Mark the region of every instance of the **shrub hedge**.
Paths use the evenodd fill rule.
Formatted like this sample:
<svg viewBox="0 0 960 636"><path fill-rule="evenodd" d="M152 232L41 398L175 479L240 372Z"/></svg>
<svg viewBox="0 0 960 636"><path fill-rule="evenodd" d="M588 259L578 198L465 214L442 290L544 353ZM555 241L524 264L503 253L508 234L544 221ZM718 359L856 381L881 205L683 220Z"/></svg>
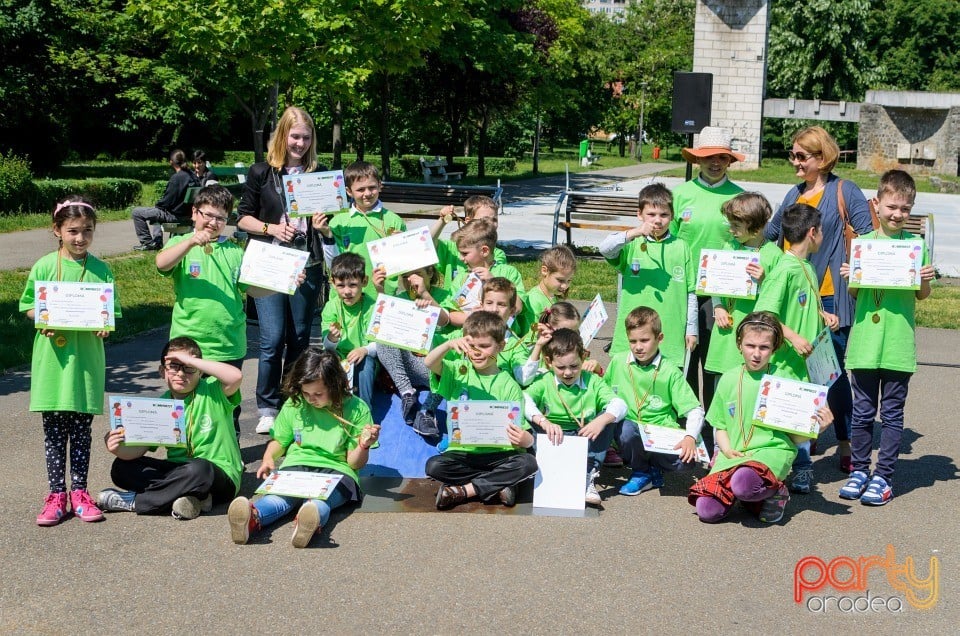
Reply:
<svg viewBox="0 0 960 636"><path fill-rule="evenodd" d="M22 206L22 211L29 212L46 213L51 211L59 201L70 195L81 195L98 208L121 209L137 203L140 199L142 188L141 182L133 179L102 178L78 180L71 179L39 180L33 182L33 191L27 200L27 204ZM2 210L9 212L9 207Z"/></svg>

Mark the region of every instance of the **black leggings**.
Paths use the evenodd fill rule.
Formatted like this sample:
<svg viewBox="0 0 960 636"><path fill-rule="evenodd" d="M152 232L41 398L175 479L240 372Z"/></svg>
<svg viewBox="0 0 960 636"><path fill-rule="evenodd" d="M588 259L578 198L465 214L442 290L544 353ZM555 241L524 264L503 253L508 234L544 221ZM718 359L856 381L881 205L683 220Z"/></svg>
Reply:
<svg viewBox="0 0 960 636"><path fill-rule="evenodd" d="M42 413L47 472L50 491L54 493L66 492L65 472L68 440L70 448L71 490L86 489L91 447L91 426L94 415L67 411L47 411Z"/></svg>

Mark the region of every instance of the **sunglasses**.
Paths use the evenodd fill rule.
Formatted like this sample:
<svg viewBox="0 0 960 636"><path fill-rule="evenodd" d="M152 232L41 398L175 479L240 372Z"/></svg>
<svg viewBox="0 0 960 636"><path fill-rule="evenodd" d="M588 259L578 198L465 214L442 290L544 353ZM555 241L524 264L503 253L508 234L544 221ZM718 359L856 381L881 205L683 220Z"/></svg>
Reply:
<svg viewBox="0 0 960 636"><path fill-rule="evenodd" d="M193 375L198 372L198 368L183 365L179 363L168 362L162 366L170 373L179 373L181 372L185 375Z"/></svg>
<svg viewBox="0 0 960 636"><path fill-rule="evenodd" d="M805 162L812 157L820 156L821 153L812 153L796 152L792 151L788 151L788 159L791 161Z"/></svg>

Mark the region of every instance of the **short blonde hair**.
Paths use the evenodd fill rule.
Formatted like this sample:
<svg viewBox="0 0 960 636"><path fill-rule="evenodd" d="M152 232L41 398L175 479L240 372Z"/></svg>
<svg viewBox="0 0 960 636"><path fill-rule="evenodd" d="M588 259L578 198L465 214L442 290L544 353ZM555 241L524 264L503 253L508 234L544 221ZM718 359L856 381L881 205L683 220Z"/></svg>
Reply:
<svg viewBox="0 0 960 636"><path fill-rule="evenodd" d="M793 135L792 144L798 144L809 153L820 156L821 161L820 172L830 173L836 165L839 157L839 146L831 135L823 128L819 126L811 126L800 130Z"/></svg>
<svg viewBox="0 0 960 636"><path fill-rule="evenodd" d="M285 109L278 122L276 128L271 135L268 143L267 162L274 168L279 170L285 167L287 154L287 139L290 129L296 125L302 125L308 128L311 134L311 139L309 148L303 159L302 164L306 172L311 172L317 169L316 133L313 120L307 112L298 107L290 106Z"/></svg>
<svg viewBox="0 0 960 636"><path fill-rule="evenodd" d="M476 219L462 227L452 234L452 238L458 249L464 249L481 246L486 246L490 250L491 254L495 248L497 240L497 229L492 221L485 219Z"/></svg>

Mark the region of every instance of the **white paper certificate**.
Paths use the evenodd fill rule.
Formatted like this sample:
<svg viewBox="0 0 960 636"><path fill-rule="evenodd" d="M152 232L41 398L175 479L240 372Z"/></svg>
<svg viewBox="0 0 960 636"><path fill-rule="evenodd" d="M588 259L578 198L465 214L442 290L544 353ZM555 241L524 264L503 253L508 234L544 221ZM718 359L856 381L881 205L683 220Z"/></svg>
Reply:
<svg viewBox="0 0 960 636"><path fill-rule="evenodd" d="M701 249L696 289L697 295L753 299L757 297L757 282L745 271L748 264L759 263L759 256L756 252L741 250L721 250Z"/></svg>
<svg viewBox="0 0 960 636"><path fill-rule="evenodd" d="M686 434L684 429L648 424L641 424L639 430L645 450L649 452L668 454L680 456L681 450L673 448L682 441ZM697 438L696 461L709 463L710 459L702 438Z"/></svg>
<svg viewBox="0 0 960 636"><path fill-rule="evenodd" d="M457 292L455 296L455 301L461 310L467 312L475 310L481 306L482 290L482 280L477 276L471 272L467 277L463 285Z"/></svg>
<svg viewBox="0 0 960 636"><path fill-rule="evenodd" d="M600 294L597 294L583 315L580 327L580 334L584 347L588 347L601 328L608 319L608 315Z"/></svg>
<svg viewBox="0 0 960 636"><path fill-rule="evenodd" d="M291 295L296 291L298 277L305 267L309 256L308 252L271 244L263 241L250 240L247 245L241 265L239 282Z"/></svg>
<svg viewBox="0 0 960 636"><path fill-rule="evenodd" d="M403 349L425 354L432 348L433 337L439 320L440 307L432 306L421 309L412 301L379 293L371 320L365 335L370 340Z"/></svg>
<svg viewBox="0 0 960 636"><path fill-rule="evenodd" d="M583 510L585 506L586 473L583 469L587 462L588 438L572 435L565 435L560 445L554 445L545 434L537 434L537 459L538 471L535 477L534 485L533 506L560 509Z"/></svg>
<svg viewBox="0 0 960 636"><path fill-rule="evenodd" d="M124 429L124 446L150 446L187 447L186 433L185 406L183 400L121 395L110 395L108 399L111 430Z"/></svg>
<svg viewBox="0 0 960 636"><path fill-rule="evenodd" d="M920 274L923 258L923 240L881 240L883 239L852 239L850 253L850 273L849 286L853 288L908 289L919 289L921 283Z"/></svg>
<svg viewBox="0 0 960 636"><path fill-rule="evenodd" d="M270 494L307 499L315 499L326 500L332 493L341 480L343 476L338 474L280 470L274 472L256 489L255 493Z"/></svg>
<svg viewBox="0 0 960 636"><path fill-rule="evenodd" d="M34 286L35 307L34 312L35 327L39 329L52 329L86 331L113 331L115 327L115 304L114 287L112 283L62 282L53 281L35 281Z"/></svg>
<svg viewBox="0 0 960 636"><path fill-rule="evenodd" d="M777 430L810 438L816 438L819 432L819 424L815 416L817 410L826 404L827 390L825 386L778 377L766 374L761 380L753 420L754 425Z"/></svg>
<svg viewBox="0 0 960 636"><path fill-rule="evenodd" d="M304 216L309 216L319 212L331 214L336 213L345 208L349 208L342 171L336 170L283 176L283 187L289 216L293 217Z"/></svg>
<svg viewBox="0 0 960 636"><path fill-rule="evenodd" d="M381 267L385 270L387 276L392 276L420 269L438 263L438 257L430 234L429 227L425 226L411 230L390 235L384 238L367 242L366 246L374 269Z"/></svg>
<svg viewBox="0 0 960 636"><path fill-rule="evenodd" d="M507 427L511 424L519 426L521 414L520 403L477 400L465 400L461 401L448 401L448 412L447 423L449 435L449 448L454 449L461 446L478 446L483 447L512 448L507 433Z"/></svg>
<svg viewBox="0 0 960 636"><path fill-rule="evenodd" d="M839 362L833 344L830 328L824 328L812 343L813 351L806 359L806 365L811 383L817 384L829 387L839 378L841 371Z"/></svg>

